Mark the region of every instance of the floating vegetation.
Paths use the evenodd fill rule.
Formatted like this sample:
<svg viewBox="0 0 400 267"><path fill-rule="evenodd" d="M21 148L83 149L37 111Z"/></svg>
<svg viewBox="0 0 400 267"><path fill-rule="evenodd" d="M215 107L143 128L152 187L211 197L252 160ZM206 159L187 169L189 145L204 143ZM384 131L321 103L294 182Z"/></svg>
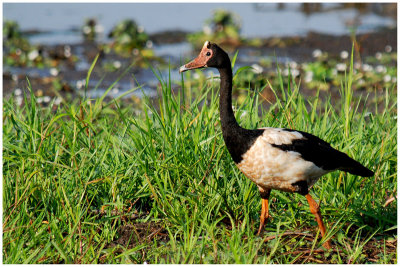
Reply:
<svg viewBox="0 0 400 267"><path fill-rule="evenodd" d="M114 51L119 54L124 55L138 55L140 50L149 50L147 51L143 51L142 55L153 56L153 53L149 51L152 47L152 43L149 39L148 34L145 32L143 27L138 25L134 20L128 20L124 20L116 25L109 34L108 37L113 39L111 46Z"/></svg>
<svg viewBox="0 0 400 267"><path fill-rule="evenodd" d="M42 62L41 51L31 45L27 39L23 36L18 23L14 21L6 20L3 24L3 46L4 64L11 66L40 66Z"/></svg>
<svg viewBox="0 0 400 267"><path fill-rule="evenodd" d="M47 68L59 66L60 60L69 60L74 61L77 59L71 55L71 47L68 45L59 45L49 49L41 45L32 45L20 30L18 23L6 20L3 24L3 45L4 65L15 67L24 67Z"/></svg>
<svg viewBox="0 0 400 267"><path fill-rule="evenodd" d="M331 55L320 50L314 50L313 55L315 62L302 63L302 70L304 74L303 80L308 88L313 89L317 89L327 90L334 86L339 87L341 86L341 82L345 77L348 66L344 61L348 60L349 51L341 51L338 56ZM378 52L375 57L371 56L366 57L362 62L355 62L353 70L354 78L354 84L353 85L354 89L361 89L372 90L377 89L381 90L393 83L395 86L397 74L396 61L397 63L397 53L393 52L388 52Z"/></svg>
<svg viewBox="0 0 400 267"><path fill-rule="evenodd" d="M95 18L89 18L87 19L86 19L81 31L84 38L84 40L91 41L97 40L95 39L99 37L97 36L104 31L103 27L99 24Z"/></svg>
<svg viewBox="0 0 400 267"><path fill-rule="evenodd" d="M17 45L21 48L29 48L29 42L24 38L23 37L19 27L18 23L14 21L6 20L3 24L3 37L4 45L7 46Z"/></svg>
<svg viewBox="0 0 400 267"><path fill-rule="evenodd" d="M217 9L213 11L213 16L206 20L204 27L202 32L193 33L188 35L188 41L192 43L195 46L199 46L199 44L203 44L207 40L221 44L228 44L236 46L242 43L244 39L240 35L241 25L241 21L240 16L232 12L222 9Z"/></svg>

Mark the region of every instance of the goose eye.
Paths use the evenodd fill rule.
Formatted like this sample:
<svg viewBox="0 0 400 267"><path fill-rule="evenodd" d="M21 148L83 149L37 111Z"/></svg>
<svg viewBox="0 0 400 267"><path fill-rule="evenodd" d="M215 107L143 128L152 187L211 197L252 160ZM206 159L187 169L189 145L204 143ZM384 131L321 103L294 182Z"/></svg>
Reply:
<svg viewBox="0 0 400 267"><path fill-rule="evenodd" d="M212 53L208 52L207 51L206 56L210 56L211 54Z"/></svg>

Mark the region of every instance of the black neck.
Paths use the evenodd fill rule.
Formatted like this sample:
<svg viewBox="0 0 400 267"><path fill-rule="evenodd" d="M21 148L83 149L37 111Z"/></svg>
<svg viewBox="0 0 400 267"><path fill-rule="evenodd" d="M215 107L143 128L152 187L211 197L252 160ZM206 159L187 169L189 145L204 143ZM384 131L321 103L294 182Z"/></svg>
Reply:
<svg viewBox="0 0 400 267"><path fill-rule="evenodd" d="M224 140L230 154L235 163L239 163L242 159L242 155L250 148L257 138L262 134L263 130L248 130L240 127L235 118L232 107L232 71L230 63L224 66L226 67L218 68L220 75L220 114L221 126Z"/></svg>
<svg viewBox="0 0 400 267"><path fill-rule="evenodd" d="M220 78L220 104L219 102L220 110L220 117L222 130L225 136L231 130L236 129L242 128L238 124L235 118L232 107L232 71L231 66L227 64L227 66L223 68L219 68Z"/></svg>

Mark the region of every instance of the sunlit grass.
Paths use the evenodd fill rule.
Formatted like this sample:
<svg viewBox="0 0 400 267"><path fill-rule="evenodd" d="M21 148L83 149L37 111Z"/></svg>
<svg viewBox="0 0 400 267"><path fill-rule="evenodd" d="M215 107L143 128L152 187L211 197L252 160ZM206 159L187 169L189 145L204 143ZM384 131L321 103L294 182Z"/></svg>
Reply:
<svg viewBox="0 0 400 267"><path fill-rule="evenodd" d="M104 97L95 101L79 100L56 107L53 103L44 108L37 103L33 94L29 94L22 107L16 105L13 98L5 99L3 112L3 263L292 263L313 262L350 263L392 263L396 261L397 200L385 205L386 200L397 195L397 140L396 87L387 88L381 101L376 94L367 96L385 103L383 111L366 106L366 98L353 98L351 87L351 74L342 82L341 101L320 103L317 97L304 98L299 92L299 85L288 79L285 83L279 73L280 87L272 88L278 99L267 111L262 106L261 88L246 91L246 99L239 106L235 101L236 117L243 127L286 127L309 132L324 139L375 171L375 177L364 178L337 171L326 175L315 185L311 193L321 204L321 210L334 246L333 251L321 251L322 239L304 196L272 190L270 209L271 217L266 226L265 242L254 234L257 230L261 203L256 186L236 168L224 145L219 124L218 101L218 78L210 78L201 85L188 72L179 83L183 89L174 94L172 81L160 79L159 103L154 106L148 97L143 99L143 109L135 110L118 99L106 103ZM134 225L128 235L120 227Z"/></svg>

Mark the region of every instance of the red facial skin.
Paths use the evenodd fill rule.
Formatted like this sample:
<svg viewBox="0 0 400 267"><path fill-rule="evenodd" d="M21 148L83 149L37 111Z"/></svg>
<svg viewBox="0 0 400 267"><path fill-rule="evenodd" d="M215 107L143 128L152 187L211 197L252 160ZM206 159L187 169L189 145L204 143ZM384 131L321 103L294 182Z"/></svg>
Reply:
<svg viewBox="0 0 400 267"><path fill-rule="evenodd" d="M180 67L179 72L181 73L188 70L200 68L205 67L207 67L207 63L209 59L213 56L213 52L210 48L210 42L208 41L206 41L200 53L195 59L188 63Z"/></svg>

